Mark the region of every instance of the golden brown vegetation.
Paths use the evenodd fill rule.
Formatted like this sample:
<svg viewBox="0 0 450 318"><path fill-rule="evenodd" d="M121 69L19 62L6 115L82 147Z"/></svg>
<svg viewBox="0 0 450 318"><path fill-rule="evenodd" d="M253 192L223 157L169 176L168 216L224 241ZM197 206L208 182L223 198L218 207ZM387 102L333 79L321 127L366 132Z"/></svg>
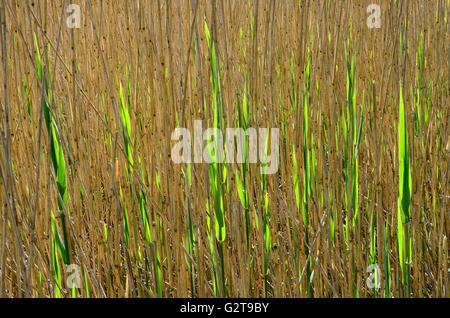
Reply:
<svg viewBox="0 0 450 318"><path fill-rule="evenodd" d="M449 84L450 76L449 1L374 1L382 6L381 29L368 29L366 6L373 1L300 1L174 0L79 1L83 20L80 29L66 28L66 1L26 0L1 0L2 23L1 122L2 131L1 148L0 297L199 297L227 296L244 297L444 297L450 296L449 219ZM192 127L195 118L212 127L217 113L222 127L280 127L280 164L278 174L261 176L258 164L174 164L171 159L171 132L177 127ZM67 289L68 263L81 267L81 289ZM380 289L368 288L366 268L372 264L380 265Z"/></svg>

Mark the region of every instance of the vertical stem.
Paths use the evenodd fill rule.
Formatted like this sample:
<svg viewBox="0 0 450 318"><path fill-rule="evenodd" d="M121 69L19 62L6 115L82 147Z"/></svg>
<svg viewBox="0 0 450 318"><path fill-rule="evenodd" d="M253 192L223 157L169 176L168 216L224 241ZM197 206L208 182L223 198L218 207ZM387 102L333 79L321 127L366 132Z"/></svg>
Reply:
<svg viewBox="0 0 450 318"><path fill-rule="evenodd" d="M16 210L14 194L14 186L11 165L11 156L10 152L11 138L9 112L8 87L8 70L7 39L6 12L6 0L3 0L0 11L1 27L1 35L2 43L1 48L2 52L3 72L3 78L4 82L3 86L4 92L3 112L4 116L3 137L4 163L5 173L2 172L3 185L7 202L7 206L15 240L18 267L18 292L20 297L22 291L22 278L27 288L28 285L27 278L23 277L24 259L24 252L18 228L16 216Z"/></svg>

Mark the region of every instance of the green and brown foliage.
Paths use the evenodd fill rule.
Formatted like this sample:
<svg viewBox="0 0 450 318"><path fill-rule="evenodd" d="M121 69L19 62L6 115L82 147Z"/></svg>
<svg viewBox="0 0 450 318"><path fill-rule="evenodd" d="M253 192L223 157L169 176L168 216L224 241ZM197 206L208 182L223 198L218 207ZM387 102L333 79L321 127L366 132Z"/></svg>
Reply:
<svg viewBox="0 0 450 318"><path fill-rule="evenodd" d="M381 29L368 29L366 6L373 1L252 0L172 0L79 1L83 20L80 29L67 29L65 1L33 0L1 0L1 49L0 254L0 297L448 297L450 293L450 268L449 247L450 63L449 0L415 1L374 1L382 6ZM267 167L248 162L249 140L244 141L245 162L223 162L176 164L171 160L171 132L179 126L193 130L194 120L202 120L205 128L280 128L279 171L273 175L259 173ZM66 288L69 264L80 265L82 288ZM378 265L381 270L379 289L367 286L367 266ZM272 151L265 140L264 154Z"/></svg>

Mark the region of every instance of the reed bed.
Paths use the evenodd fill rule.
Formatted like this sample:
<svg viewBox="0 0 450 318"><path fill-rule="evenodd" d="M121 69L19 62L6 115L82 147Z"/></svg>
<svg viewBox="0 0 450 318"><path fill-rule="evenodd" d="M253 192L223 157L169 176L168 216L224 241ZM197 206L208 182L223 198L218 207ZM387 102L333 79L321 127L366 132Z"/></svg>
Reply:
<svg viewBox="0 0 450 318"><path fill-rule="evenodd" d="M0 297L448 297L450 293L450 264L449 251L450 59L449 0L417 1L373 1L381 6L381 28L368 28L366 8L372 1L253 0L119 1L77 1L81 9L81 28L69 29L66 24L68 1L28 0L1 0L1 148ZM220 161L213 147L204 149L210 162L174 163L172 132L182 126L193 133L196 120L201 120L204 128L217 128L204 142L218 146L218 131L230 128L279 128L279 167L275 174L266 174L269 165L250 159L251 139L243 138L243 162ZM274 151L269 137L258 140L260 156L267 157ZM78 286L67 285L75 272Z"/></svg>

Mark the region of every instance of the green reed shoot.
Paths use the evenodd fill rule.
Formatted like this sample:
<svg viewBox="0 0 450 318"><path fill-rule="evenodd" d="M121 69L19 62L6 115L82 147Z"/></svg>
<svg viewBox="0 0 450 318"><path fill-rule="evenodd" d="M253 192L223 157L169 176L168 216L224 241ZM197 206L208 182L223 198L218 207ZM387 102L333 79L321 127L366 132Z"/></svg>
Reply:
<svg viewBox="0 0 450 318"><path fill-rule="evenodd" d="M141 172L140 174L142 185L139 185L139 189L137 192L139 213L142 224L145 239L153 254L153 265L157 297L163 297L163 278L162 267L159 253L155 243L152 238L151 231L150 222L148 214L148 202L146 189L143 185L147 184L144 171L141 167ZM127 161L126 168L128 179L131 185L134 169L133 142L132 144L130 111L129 111L131 103L130 93L131 89L131 82L127 75L127 97L126 99L122 84L119 85L119 102L122 132L124 143L124 148ZM128 213L127 209L124 203L122 190L120 187L120 195L124 212L123 218L124 226L124 235L125 245L129 248L130 225ZM139 156L138 158L138 163L141 163Z"/></svg>
<svg viewBox="0 0 450 318"><path fill-rule="evenodd" d="M55 297L62 297L62 284L61 269L58 258L58 255L62 257L64 264L70 265L70 250L68 232L66 228L66 214L68 194L67 189L66 165L63 147L60 143L56 123L51 113L50 104L52 100L52 96L48 80L44 73L40 51L36 34L34 32L34 42L36 53L36 63L38 78L41 84L44 95L41 102L41 106L49 138L50 148L50 156L54 172L55 180L58 192L58 208L62 231L62 239L59 233L57 223L55 218L52 213L51 220L51 254L53 274L55 282L55 287L54 291Z"/></svg>
<svg viewBox="0 0 450 318"><path fill-rule="evenodd" d="M401 83L400 81L399 106L398 135L398 160L399 182L398 204L397 227L398 250L399 256L400 268L402 276L401 282L405 289L406 296L409 296L411 280L410 273L410 267L412 259L412 252L411 248L412 240L410 233L411 218L410 207L412 191L412 181L409 157L408 134L406 122L406 115Z"/></svg>
<svg viewBox="0 0 450 318"><path fill-rule="evenodd" d="M264 245L263 252L264 256L263 269L263 274L265 285L265 292L267 298L269 289L269 272L270 254L272 247L272 240L270 228L270 204L269 193L267 187L267 174L265 173L267 170L267 165L263 165L262 169L263 173L261 176L261 201L263 204L262 212L263 239ZM266 136L264 151L264 156L267 156L268 151L269 139L269 135Z"/></svg>
<svg viewBox="0 0 450 318"><path fill-rule="evenodd" d="M309 133L309 106L311 102L311 96L310 92L311 86L311 53L308 48L308 58L304 73L305 74L304 91L302 100L303 106L303 165L304 169L303 180L303 189L302 212L302 220L305 230L305 238L304 245L306 252L306 258L308 263L306 267L308 294L309 297L313 297L312 278L312 270L313 260L310 255L309 236L309 225L310 221L309 212L309 202L312 193L311 188L312 188L311 173L311 154L309 146L312 145L312 137Z"/></svg>
<svg viewBox="0 0 450 318"><path fill-rule="evenodd" d="M241 163L240 170L236 169L235 175L237 191L238 191L238 196L244 210L244 215L246 235L246 239L247 247L250 247L250 230L251 232L250 223L250 211L249 198L247 186L247 174L249 170L248 167L248 148L249 150L248 138L245 137L244 140L244 151L243 151L245 158L243 163ZM245 91L244 93L242 103L238 102L238 119L239 127L245 130L249 127L249 108ZM241 173L242 179L240 176Z"/></svg>
<svg viewBox="0 0 450 318"><path fill-rule="evenodd" d="M208 25L205 20L204 29L208 47L210 51L210 61L212 85L212 101L213 121L214 135L209 137L207 149L212 162L209 166L210 190L214 205L215 234L218 244L221 272L221 278L222 296L226 296L225 268L223 250L223 245L226 235L224 200L224 191L223 187L224 179L224 171L226 174L226 167L220 163L218 156L222 153L223 149L219 149L219 140L218 131L223 125L221 88L219 70L214 41L211 37ZM214 140L214 144L212 141L212 136Z"/></svg>

